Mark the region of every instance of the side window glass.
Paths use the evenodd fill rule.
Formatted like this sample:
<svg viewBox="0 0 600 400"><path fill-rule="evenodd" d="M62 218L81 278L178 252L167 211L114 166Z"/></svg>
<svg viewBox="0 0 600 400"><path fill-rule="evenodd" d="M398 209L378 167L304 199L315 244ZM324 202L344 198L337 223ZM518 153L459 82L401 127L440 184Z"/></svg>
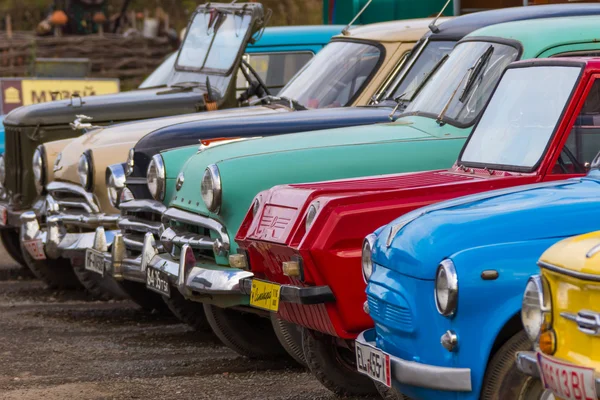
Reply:
<svg viewBox="0 0 600 400"><path fill-rule="evenodd" d="M552 173L559 174L564 174L585 173L594 158L600 151L600 79L597 79L593 85L578 116L554 168Z"/></svg>
<svg viewBox="0 0 600 400"><path fill-rule="evenodd" d="M245 54L244 58L257 73L261 78L273 95L277 95L278 93L297 72L301 70L307 62L315 56L310 52L299 52L297 53L272 53L250 54ZM237 81L237 87L238 95L249 86L242 72L238 72Z"/></svg>

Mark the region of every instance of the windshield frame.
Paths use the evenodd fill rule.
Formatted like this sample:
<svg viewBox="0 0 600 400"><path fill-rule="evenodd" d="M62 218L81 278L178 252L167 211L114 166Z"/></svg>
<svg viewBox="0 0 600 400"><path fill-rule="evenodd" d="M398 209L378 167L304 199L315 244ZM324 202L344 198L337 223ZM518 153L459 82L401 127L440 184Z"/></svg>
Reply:
<svg viewBox="0 0 600 400"><path fill-rule="evenodd" d="M522 173L531 173L538 170L556 137L559 128L563 122L569 106L573 101L573 97L579 86L585 71L585 62L580 62L554 59L550 60L525 62L506 68L503 72L481 114L478 118L477 122L459 153L456 164L463 167ZM554 127L552 132L548 139L545 147L536 163L531 167L525 167L512 165L474 162L462 162L463 154L471 140L479 125L482 116L487 110L488 106L495 94L506 72L512 69L518 69L542 67L546 66L571 67L580 67L580 72L577 78L574 82L570 93L566 100L557 122ZM569 127L573 127L577 115L569 122ZM577 110L580 110L583 105L578 103Z"/></svg>
<svg viewBox="0 0 600 400"><path fill-rule="evenodd" d="M238 52L233 63L227 70L203 67L192 67L180 65L179 60L186 41L191 30L191 26L199 14L209 14L209 8L201 8L196 10L190 18L190 22L188 23L185 35L178 51L174 66L175 71L182 72L200 73L201 72L210 75L214 75L229 76L240 63L241 59L240 57L246 52L246 48L249 43L249 39L254 33L256 16L255 15L254 9L244 10L231 9L227 8L223 10L226 14L236 16L241 15L241 17L248 16L250 17L248 28L241 42L247 44L244 46L239 46ZM205 63L211 50L209 47L209 52L204 57L204 61ZM216 31L215 36L219 33Z"/></svg>
<svg viewBox="0 0 600 400"><path fill-rule="evenodd" d="M523 53L523 48L522 43L516 40L497 37L479 36L467 37L457 42L448 57L451 57L456 48L463 43L472 42L478 42L503 45L512 47L517 50L517 57L510 63L520 61ZM443 124L449 124L460 129L463 129L476 126L487 108L489 102L494 94L496 89L506 70L506 68L502 73L491 94L487 100L479 115L469 123L462 123L453 118L444 115L440 122ZM398 119L407 116L420 116L436 120L438 121L439 113L424 112L418 111L413 111L411 112L405 112L399 115ZM428 82L420 88L418 92L413 95L413 101L417 98L420 93L426 86L430 84L432 77L436 74L432 74L428 79Z"/></svg>
<svg viewBox="0 0 600 400"><path fill-rule="evenodd" d="M362 84L361 87L356 90L354 94L347 102L347 104L341 107L350 107L363 93L366 87L370 85L375 75L380 71L381 67L386 59L387 55L386 47L381 42L359 38L345 37L333 37L325 47L333 43L342 42L347 42L373 46L379 51L379 58L370 73ZM319 56L319 51L305 66L281 89L280 93L282 93L287 86L292 84L298 77L306 71L315 58Z"/></svg>

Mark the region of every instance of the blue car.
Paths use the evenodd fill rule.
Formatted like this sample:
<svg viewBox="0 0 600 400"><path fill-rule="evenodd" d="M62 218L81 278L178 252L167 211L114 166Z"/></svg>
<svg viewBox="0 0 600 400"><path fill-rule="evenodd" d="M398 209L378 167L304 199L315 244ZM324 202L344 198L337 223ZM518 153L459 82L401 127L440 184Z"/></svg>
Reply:
<svg viewBox="0 0 600 400"><path fill-rule="evenodd" d="M519 373L515 364L515 352L530 349L531 343L523 329L520 314L523 292L529 277L538 272L537 260L548 247L565 238L595 230L600 227L600 163L598 155L586 177L513 188L473 195L437 204L408 213L376 231L371 241L373 249L362 257L370 255L373 269L368 281L366 309L375 322L375 328L362 333L357 340L363 363L369 362L389 372L383 375L395 390L391 391L381 385L390 397L422 399L538 399L542 389L540 384ZM600 131L597 127L587 134L598 135Z"/></svg>
<svg viewBox="0 0 600 400"><path fill-rule="evenodd" d="M5 131L3 123L4 115L0 115L0 154L3 154L5 149Z"/></svg>

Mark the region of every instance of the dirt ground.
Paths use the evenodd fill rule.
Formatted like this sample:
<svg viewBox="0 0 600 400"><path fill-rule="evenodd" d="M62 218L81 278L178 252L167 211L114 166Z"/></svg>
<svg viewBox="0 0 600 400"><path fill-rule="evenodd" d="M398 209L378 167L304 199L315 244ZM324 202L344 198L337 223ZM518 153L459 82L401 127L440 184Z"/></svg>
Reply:
<svg viewBox="0 0 600 400"><path fill-rule="evenodd" d="M39 281L15 277L8 272L17 267L4 250L0 247L0 399L47 400L67 399L74 400L103 399L336 399L304 369L287 360L267 361L255 361L242 358L223 346L211 334L198 334L172 318L144 313L127 301L101 302L93 301L80 292L55 292L46 290Z"/></svg>

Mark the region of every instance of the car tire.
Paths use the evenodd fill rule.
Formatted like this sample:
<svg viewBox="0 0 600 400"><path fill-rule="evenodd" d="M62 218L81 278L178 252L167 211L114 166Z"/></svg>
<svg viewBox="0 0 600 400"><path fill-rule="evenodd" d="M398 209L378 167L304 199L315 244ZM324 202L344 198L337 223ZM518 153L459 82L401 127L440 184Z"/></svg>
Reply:
<svg viewBox="0 0 600 400"><path fill-rule="evenodd" d="M395 389L386 386L378 382L374 382L377 390L380 396L384 400L411 400L411 398L401 393Z"/></svg>
<svg viewBox="0 0 600 400"><path fill-rule="evenodd" d="M206 317L203 304L201 303L188 300L175 288L171 287L171 297L161 296L170 311L182 322L193 328L195 331L210 331L211 329Z"/></svg>
<svg viewBox="0 0 600 400"><path fill-rule="evenodd" d="M358 372L356 368L354 353L351 350L340 347L336 342L335 338L330 336L318 333L313 333L309 329L303 328L303 348L308 367L317 380L328 389L340 397L363 396L377 394L377 390L372 380L368 377Z"/></svg>
<svg viewBox="0 0 600 400"><path fill-rule="evenodd" d="M126 280L118 282L119 287L126 294L128 298L141 308L144 312L156 312L160 313L171 314L166 304L163 300L163 296L147 289L145 284Z"/></svg>
<svg viewBox="0 0 600 400"><path fill-rule="evenodd" d="M39 279L50 289L81 289L82 287L74 272L69 259L62 258L56 259L34 260L21 243L22 255L27 266L35 276Z"/></svg>
<svg viewBox="0 0 600 400"><path fill-rule="evenodd" d="M480 398L485 400L517 399L530 400L541 399L544 389L539 379L533 378L521 373L516 366L516 352L521 351L531 350L532 346L531 342L524 331L521 331L512 337L498 349L487 366Z"/></svg>
<svg viewBox="0 0 600 400"><path fill-rule="evenodd" d="M273 313L271 315L271 321L276 335L280 343L290 356L297 362L307 368L306 358L305 360L302 342L302 331L300 326L283 320L277 317L277 314Z"/></svg>
<svg viewBox="0 0 600 400"><path fill-rule="evenodd" d="M97 273L89 271L85 269L85 259L81 257L71 257L71 263L74 273L81 284L86 290L90 294L96 299L104 301L119 299L125 299L126 295L112 278L104 276L104 277Z"/></svg>
<svg viewBox="0 0 600 400"><path fill-rule="evenodd" d="M242 356L250 358L275 358L287 355L287 353L278 340L273 328L271 321L256 314L243 312L237 310L220 308L209 304L203 304L207 319L213 331L223 344Z"/></svg>
<svg viewBox="0 0 600 400"><path fill-rule="evenodd" d="M7 253L10 255L13 260L26 269L29 270L29 269L22 253L20 243L20 236L18 230L8 229L0 230L0 240Z"/></svg>

